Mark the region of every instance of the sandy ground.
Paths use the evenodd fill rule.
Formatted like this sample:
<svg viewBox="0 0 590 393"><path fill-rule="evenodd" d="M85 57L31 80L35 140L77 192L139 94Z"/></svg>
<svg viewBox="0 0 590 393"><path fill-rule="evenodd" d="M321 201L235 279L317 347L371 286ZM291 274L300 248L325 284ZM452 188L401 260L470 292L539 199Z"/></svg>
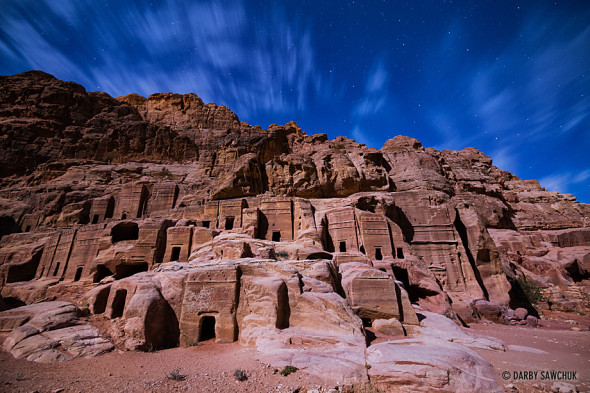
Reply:
<svg viewBox="0 0 590 393"><path fill-rule="evenodd" d="M80 359L62 363L42 364L13 359L11 355L0 351L0 392L179 392L184 391L207 392L293 392L300 388L321 388L325 391L336 386L325 383L319 378L308 375L304 369L285 377L275 372L273 368L256 360L256 350L251 347L243 347L238 344L216 344L210 341L191 348L178 348L148 353L116 351L96 358ZM552 314L549 320L541 320L541 327L511 326L492 324L475 324L465 330L472 334L491 336L503 340L508 347L506 352L480 350L476 351L493 364L498 376L498 381L509 392L549 392L554 382L541 379L540 371L575 371L577 379L569 382L577 386L581 392L590 391L590 318L569 314ZM514 379L514 373L520 371L537 371L537 378L530 380ZM247 381L239 382L233 377L236 369L244 370L248 377ZM167 377L175 370L186 378L181 381L175 381ZM508 372L509 379L502 379L503 372ZM510 390L511 383L518 390Z"/></svg>
<svg viewBox="0 0 590 393"><path fill-rule="evenodd" d="M506 352L480 350L476 351L492 364L498 375L498 381L502 386L513 385L517 390L506 389L507 391L530 392L551 391L551 387L556 381L544 378L541 372L554 371L576 371L576 379L562 381L577 386L580 392L590 392L590 318L568 313L554 313L547 315L548 319L540 320L540 327L499 325L495 324L474 324L466 331L473 334L495 337L501 339L508 348Z"/></svg>
<svg viewBox="0 0 590 393"><path fill-rule="evenodd" d="M68 362L49 364L41 364L15 359L7 353L0 353L0 392L127 392L180 392L184 391L207 392L293 392L299 387L317 388L322 385L325 390L334 386L323 385L320 379L310 376L301 370L286 377L274 372L273 368L259 362L255 358L256 350L252 348L243 347L238 344L215 344L211 342L206 342L190 348L177 348L149 353L141 352L115 352L89 359L78 359ZM237 368L246 372L248 379L242 382L236 381L233 373ZM186 377L183 381L175 381L167 378L175 370Z"/></svg>

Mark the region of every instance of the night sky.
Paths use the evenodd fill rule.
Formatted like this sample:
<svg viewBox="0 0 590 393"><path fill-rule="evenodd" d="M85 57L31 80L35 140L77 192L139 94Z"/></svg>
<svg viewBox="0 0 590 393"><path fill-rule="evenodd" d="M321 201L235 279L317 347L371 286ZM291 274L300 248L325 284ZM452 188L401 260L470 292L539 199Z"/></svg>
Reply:
<svg viewBox="0 0 590 393"><path fill-rule="evenodd" d="M590 3L586 1L335 1L196 1L0 0L0 75L10 75L32 69L43 70L59 78L80 83L89 91L100 90L116 96L135 92L145 96L157 92L197 93L204 101L229 106L243 121L266 128L271 123L284 124L293 119L307 133L326 132L330 138L345 135L379 149L386 140L402 133L417 138L425 146L443 150L474 146L493 158L495 165L525 179L536 178L546 189L575 194L579 200L590 204Z"/></svg>

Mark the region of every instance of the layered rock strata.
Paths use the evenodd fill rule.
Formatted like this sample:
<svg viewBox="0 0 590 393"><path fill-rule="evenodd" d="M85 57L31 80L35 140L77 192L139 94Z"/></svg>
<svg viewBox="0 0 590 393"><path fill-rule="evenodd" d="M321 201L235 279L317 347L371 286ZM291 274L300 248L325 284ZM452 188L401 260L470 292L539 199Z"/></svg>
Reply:
<svg viewBox="0 0 590 393"><path fill-rule="evenodd" d="M491 159L472 147L459 151L426 149L415 139L397 135L378 150L342 136L329 141L325 134L308 135L294 123L264 128L243 123L227 107L204 103L196 95L163 93L144 98L134 94L116 99L38 71L0 77L0 306L7 308L53 299L73 301L82 309L111 321L110 339L121 348L145 350L195 344L206 339L257 346L269 361L285 364L324 365L316 369L349 383L369 377L381 386L401 383L395 375L405 370L385 364L391 344L367 351L368 330L416 335L419 319L413 307L446 315L461 324L485 318L501 323L512 310L521 307L534 316L544 309L590 312L590 206L577 202L574 196L545 191L536 180L523 180L492 165ZM466 384L494 390L485 378L472 381L430 381L441 391L453 391ZM480 364L473 354L439 343L440 348L472 364ZM407 346L423 345L425 338L409 337ZM367 358L379 366L367 373ZM408 389L415 389L417 381L407 380ZM308 353L294 347L315 349Z"/></svg>

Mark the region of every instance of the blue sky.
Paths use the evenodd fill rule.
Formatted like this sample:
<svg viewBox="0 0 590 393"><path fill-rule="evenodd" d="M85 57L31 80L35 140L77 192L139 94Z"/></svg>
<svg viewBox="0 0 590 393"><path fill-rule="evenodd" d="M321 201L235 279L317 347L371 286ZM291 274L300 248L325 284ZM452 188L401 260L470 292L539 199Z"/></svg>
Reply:
<svg viewBox="0 0 590 393"><path fill-rule="evenodd" d="M387 139L399 134L409 135L436 149L461 149L472 145L493 158L494 164L525 179L536 178L548 189L575 194L579 200L590 204L590 4L586 1L324 1L229 1L5 0L0 1L0 74L9 75L35 68L81 84L89 91L100 90L115 96L136 92L145 96L157 92L197 93L205 101L229 106L243 121L264 127L294 120L308 133L325 132L332 138L342 134L379 149Z"/></svg>

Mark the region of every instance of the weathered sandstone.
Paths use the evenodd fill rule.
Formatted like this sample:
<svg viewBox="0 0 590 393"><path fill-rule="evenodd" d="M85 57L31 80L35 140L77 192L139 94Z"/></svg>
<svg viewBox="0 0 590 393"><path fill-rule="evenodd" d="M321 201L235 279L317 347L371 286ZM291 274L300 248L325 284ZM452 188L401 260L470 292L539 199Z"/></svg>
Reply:
<svg viewBox="0 0 590 393"><path fill-rule="evenodd" d="M135 95L115 98L36 71L0 78L0 292L0 328L11 332L3 347L14 355L37 361L53 361L97 354L110 349L146 350L195 345L206 339L255 346L263 360L276 366L293 365L339 383L356 383L371 380L379 389L410 391L499 391L489 364L467 347L503 350L502 343L471 337L456 327L483 319L497 323L514 323L519 319L534 327L544 309L590 313L590 206L577 202L574 196L545 191L536 180L523 180L494 166L491 159L475 148L437 151L410 137L396 136L376 150L342 136L329 141L325 133L308 135L293 122L264 128L243 123L227 106L205 103L194 94L159 93L146 98ZM390 337L390 341L371 345L370 329ZM88 324L79 322L82 312L90 314Z"/></svg>

